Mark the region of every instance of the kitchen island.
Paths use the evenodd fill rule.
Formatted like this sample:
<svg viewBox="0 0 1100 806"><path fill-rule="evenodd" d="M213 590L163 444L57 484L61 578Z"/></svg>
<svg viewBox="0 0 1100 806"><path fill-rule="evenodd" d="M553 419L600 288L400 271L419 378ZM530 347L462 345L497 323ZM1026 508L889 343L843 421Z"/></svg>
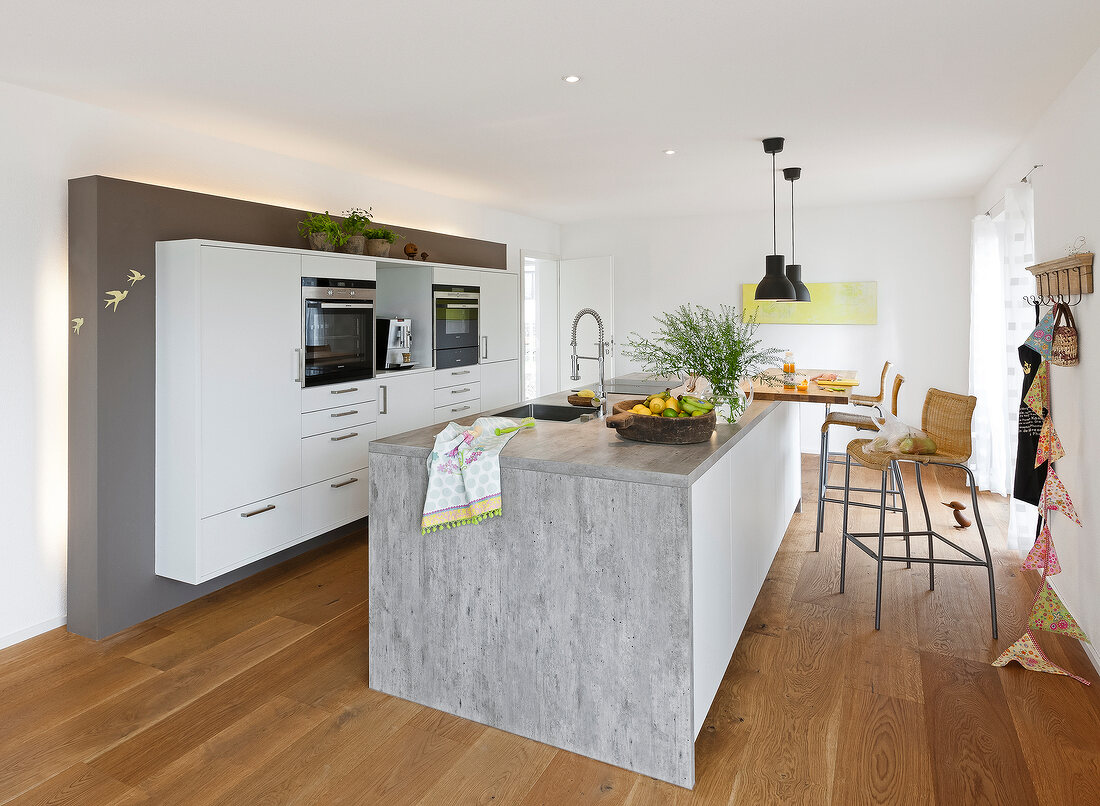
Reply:
<svg viewBox="0 0 1100 806"><path fill-rule="evenodd" d="M370 443L369 622L371 688L686 787L695 784L694 743L794 509L800 505L800 461L796 403L754 401L738 425L719 425L709 441L692 445L657 445L627 441L592 415L573 422L538 421L536 428L519 432L500 453L503 514L476 525L420 534L420 517L427 484L426 461L440 426L423 428ZM565 405L564 393L534 402Z"/></svg>

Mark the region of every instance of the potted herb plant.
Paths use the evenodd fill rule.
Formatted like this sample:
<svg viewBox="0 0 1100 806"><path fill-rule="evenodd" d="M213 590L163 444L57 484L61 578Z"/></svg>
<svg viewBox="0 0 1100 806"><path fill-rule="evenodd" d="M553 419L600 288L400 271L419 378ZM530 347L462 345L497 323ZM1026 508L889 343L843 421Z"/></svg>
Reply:
<svg viewBox="0 0 1100 806"><path fill-rule="evenodd" d="M351 254L363 255L366 243L366 233L371 224L371 209L356 208L345 212L341 227L342 232L346 238L346 242L341 251Z"/></svg>
<svg viewBox="0 0 1100 806"><path fill-rule="evenodd" d="M365 231L367 254L376 257L388 257L391 245L400 237L397 233L385 228L372 228Z"/></svg>
<svg viewBox="0 0 1100 806"><path fill-rule="evenodd" d="M752 400L751 380L770 385L774 380L763 371L779 363L783 350L763 346L762 339L756 337L758 322L738 315L735 308L723 305L715 312L702 306L682 305L675 310L655 318L657 327L649 339L632 332L623 355L642 364L645 372L661 378L676 377L687 382L688 391L694 392L704 379L710 385L706 397L715 403L718 414L731 423L738 420ZM750 381L747 395L742 388L742 382Z"/></svg>
<svg viewBox="0 0 1100 806"><path fill-rule="evenodd" d="M298 225L299 234L308 240L309 246L313 250L331 252L346 242L346 238L339 225L327 211L323 213L313 213L306 216Z"/></svg>

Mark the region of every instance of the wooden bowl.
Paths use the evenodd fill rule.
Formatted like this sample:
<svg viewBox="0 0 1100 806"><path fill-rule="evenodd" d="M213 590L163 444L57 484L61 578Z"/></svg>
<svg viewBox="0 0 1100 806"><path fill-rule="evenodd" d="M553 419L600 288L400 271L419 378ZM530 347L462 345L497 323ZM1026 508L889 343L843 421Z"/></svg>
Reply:
<svg viewBox="0 0 1100 806"><path fill-rule="evenodd" d="M630 410L636 405L645 403L643 399L621 401L614 404L612 413L606 420L607 427L617 429L620 436L637 441L666 444L687 444L703 442L709 440L716 424L717 418L713 410L705 415L687 418L639 415Z"/></svg>
<svg viewBox="0 0 1100 806"><path fill-rule="evenodd" d="M597 398L582 397L571 393L567 398L568 402L573 406L589 408L600 404L592 402Z"/></svg>

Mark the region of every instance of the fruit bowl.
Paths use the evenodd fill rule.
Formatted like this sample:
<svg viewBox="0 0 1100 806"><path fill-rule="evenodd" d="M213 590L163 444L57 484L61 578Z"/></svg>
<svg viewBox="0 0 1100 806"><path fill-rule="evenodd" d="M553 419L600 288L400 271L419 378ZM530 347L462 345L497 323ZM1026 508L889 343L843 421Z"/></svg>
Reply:
<svg viewBox="0 0 1100 806"><path fill-rule="evenodd" d="M611 415L606 420L607 427L616 429L621 437L637 441L666 444L688 444L706 441L710 438L716 424L716 416L713 410L704 415L683 418L637 414L630 410L638 404L644 405L644 400L634 399L621 401L614 404Z"/></svg>

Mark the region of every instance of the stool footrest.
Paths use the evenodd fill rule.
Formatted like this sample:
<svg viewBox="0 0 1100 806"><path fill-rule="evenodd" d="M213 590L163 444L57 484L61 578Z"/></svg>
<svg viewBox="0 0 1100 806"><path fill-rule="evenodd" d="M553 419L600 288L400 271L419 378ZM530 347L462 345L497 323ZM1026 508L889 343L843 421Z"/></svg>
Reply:
<svg viewBox="0 0 1100 806"><path fill-rule="evenodd" d="M908 558L902 557L901 561L927 562L938 563L987 566L988 563L935 531L905 531L900 532L883 532L882 537L914 537L923 536L936 538L967 557L968 560L943 559L935 558L931 560L912 557ZM855 542L871 554L872 558L877 559L877 555L865 547L857 538L879 538L879 532L845 532L844 537ZM883 556L884 560L899 558Z"/></svg>

